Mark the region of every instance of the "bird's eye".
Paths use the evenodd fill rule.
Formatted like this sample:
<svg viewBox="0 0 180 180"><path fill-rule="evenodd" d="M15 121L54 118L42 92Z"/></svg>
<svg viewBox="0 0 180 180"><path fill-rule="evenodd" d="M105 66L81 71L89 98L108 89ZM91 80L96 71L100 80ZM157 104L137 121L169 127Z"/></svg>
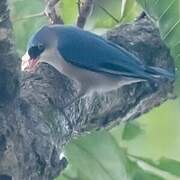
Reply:
<svg viewBox="0 0 180 180"><path fill-rule="evenodd" d="M41 51L45 50L44 49L44 45L42 44L38 44L37 48Z"/></svg>
<svg viewBox="0 0 180 180"><path fill-rule="evenodd" d="M28 51L29 56L34 59L35 57L36 59L39 55L40 57L40 55L44 50L45 48L43 44L37 44L37 45L30 47Z"/></svg>

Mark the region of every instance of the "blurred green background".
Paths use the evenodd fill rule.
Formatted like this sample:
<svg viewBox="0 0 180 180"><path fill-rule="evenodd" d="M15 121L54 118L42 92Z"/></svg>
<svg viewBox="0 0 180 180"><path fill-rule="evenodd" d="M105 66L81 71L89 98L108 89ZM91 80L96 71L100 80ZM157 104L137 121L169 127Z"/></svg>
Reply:
<svg viewBox="0 0 180 180"><path fill-rule="evenodd" d="M175 100L169 100L159 107L155 108L150 112L131 122L123 123L119 126L109 131L96 132L86 136L81 137L72 141L66 148L65 153L69 160L69 166L57 180L102 180L148 180L165 179L169 180L180 179L180 119L180 99L178 98ZM180 0L153 0L149 1L143 0L113 0L95 0L95 4L92 13L88 20L85 28L96 33L100 34L120 23L125 23L133 20L144 9L159 27L162 38L170 48L173 56L176 62L176 73L177 77L176 82L176 94L179 95L180 85L180 21ZM13 23L17 48L20 56L25 52L27 40L40 26L47 23L47 18L42 16L32 17L27 16L42 13L44 6L44 0L11 0L11 15ZM63 18L66 24L75 24L77 16L77 0L62 0L59 6L59 12ZM119 22L115 21L114 18L118 20Z"/></svg>

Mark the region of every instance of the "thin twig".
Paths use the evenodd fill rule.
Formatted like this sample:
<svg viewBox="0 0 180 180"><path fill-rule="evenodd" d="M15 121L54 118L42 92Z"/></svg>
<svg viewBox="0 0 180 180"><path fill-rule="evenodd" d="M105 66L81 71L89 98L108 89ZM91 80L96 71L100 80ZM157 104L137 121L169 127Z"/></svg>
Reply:
<svg viewBox="0 0 180 180"><path fill-rule="evenodd" d="M80 15L81 11L80 13L81 7L81 0L78 0L77 2L78 12Z"/></svg>
<svg viewBox="0 0 180 180"><path fill-rule="evenodd" d="M79 16L78 16L76 25L81 28L82 28L84 27L88 17L90 14L93 7L94 1L95 0L84 0L84 1L81 5L80 7Z"/></svg>
<svg viewBox="0 0 180 180"><path fill-rule="evenodd" d="M26 20L31 18L42 17L44 16L44 12L40 12L40 13L28 15L23 17L14 19L14 23L15 22L23 20Z"/></svg>
<svg viewBox="0 0 180 180"><path fill-rule="evenodd" d="M64 23L61 17L60 16L59 14L58 16L55 8L56 4L61 0L45 0L46 6L44 12L45 15L49 18L50 24L64 24Z"/></svg>
<svg viewBox="0 0 180 180"><path fill-rule="evenodd" d="M81 4L80 0L78 0L78 7L79 15L77 21L77 23L76 23L78 27L82 28L84 27L88 17L90 15L93 5L96 5L101 9L109 16L117 23L121 22L115 17L106 9L100 4L96 2L93 1L95 0L84 0L83 4L82 2Z"/></svg>
<svg viewBox="0 0 180 180"><path fill-rule="evenodd" d="M45 0L46 6L43 12L42 12L35 14L28 15L24 17L15 19L15 21L17 21L26 20L31 18L40 17L47 16L49 18L50 24L64 24L64 23L61 17L57 15L55 7L56 5L60 0Z"/></svg>

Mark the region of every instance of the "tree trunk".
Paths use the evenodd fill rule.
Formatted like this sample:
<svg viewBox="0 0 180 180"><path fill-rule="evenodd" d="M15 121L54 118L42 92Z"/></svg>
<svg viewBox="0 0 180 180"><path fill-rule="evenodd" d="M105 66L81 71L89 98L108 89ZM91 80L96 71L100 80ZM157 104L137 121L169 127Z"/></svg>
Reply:
<svg viewBox="0 0 180 180"><path fill-rule="evenodd" d="M11 33L12 31L6 0L1 0L0 3L0 180L50 180L57 176L66 166L67 162L65 158L59 158L64 146L73 137L88 131L97 130L104 128L109 128L117 125L122 121L132 120L168 99L173 89L173 82L164 82L157 88L152 88L147 82L135 83L104 94L98 93L94 93L92 96L84 97L64 109L62 108L77 95L78 87L73 82L62 75L52 67L46 64L42 64L34 74L20 72L19 64L20 62L15 50ZM169 51L160 38L158 30L149 19L145 17L130 24L122 25L106 33L106 37L117 44L121 45L137 56L145 63L152 66L158 66L174 72L174 63Z"/></svg>

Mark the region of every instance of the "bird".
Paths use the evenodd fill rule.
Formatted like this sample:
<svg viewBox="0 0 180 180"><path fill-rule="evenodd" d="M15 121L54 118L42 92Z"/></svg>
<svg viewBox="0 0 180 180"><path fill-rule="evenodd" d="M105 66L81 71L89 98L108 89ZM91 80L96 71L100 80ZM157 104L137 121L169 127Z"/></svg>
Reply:
<svg viewBox="0 0 180 180"><path fill-rule="evenodd" d="M26 52L22 59L22 69L33 73L36 70L40 63L46 63L54 67L57 71L78 83L79 91L78 98L93 92L103 92L110 91L119 87L130 84L144 81L153 82L161 82L161 79L173 81L174 79L174 73L168 71L159 67L154 67L146 65L138 58L124 48L104 38L93 33L74 26L66 25L44 25L31 37L27 44Z"/></svg>

